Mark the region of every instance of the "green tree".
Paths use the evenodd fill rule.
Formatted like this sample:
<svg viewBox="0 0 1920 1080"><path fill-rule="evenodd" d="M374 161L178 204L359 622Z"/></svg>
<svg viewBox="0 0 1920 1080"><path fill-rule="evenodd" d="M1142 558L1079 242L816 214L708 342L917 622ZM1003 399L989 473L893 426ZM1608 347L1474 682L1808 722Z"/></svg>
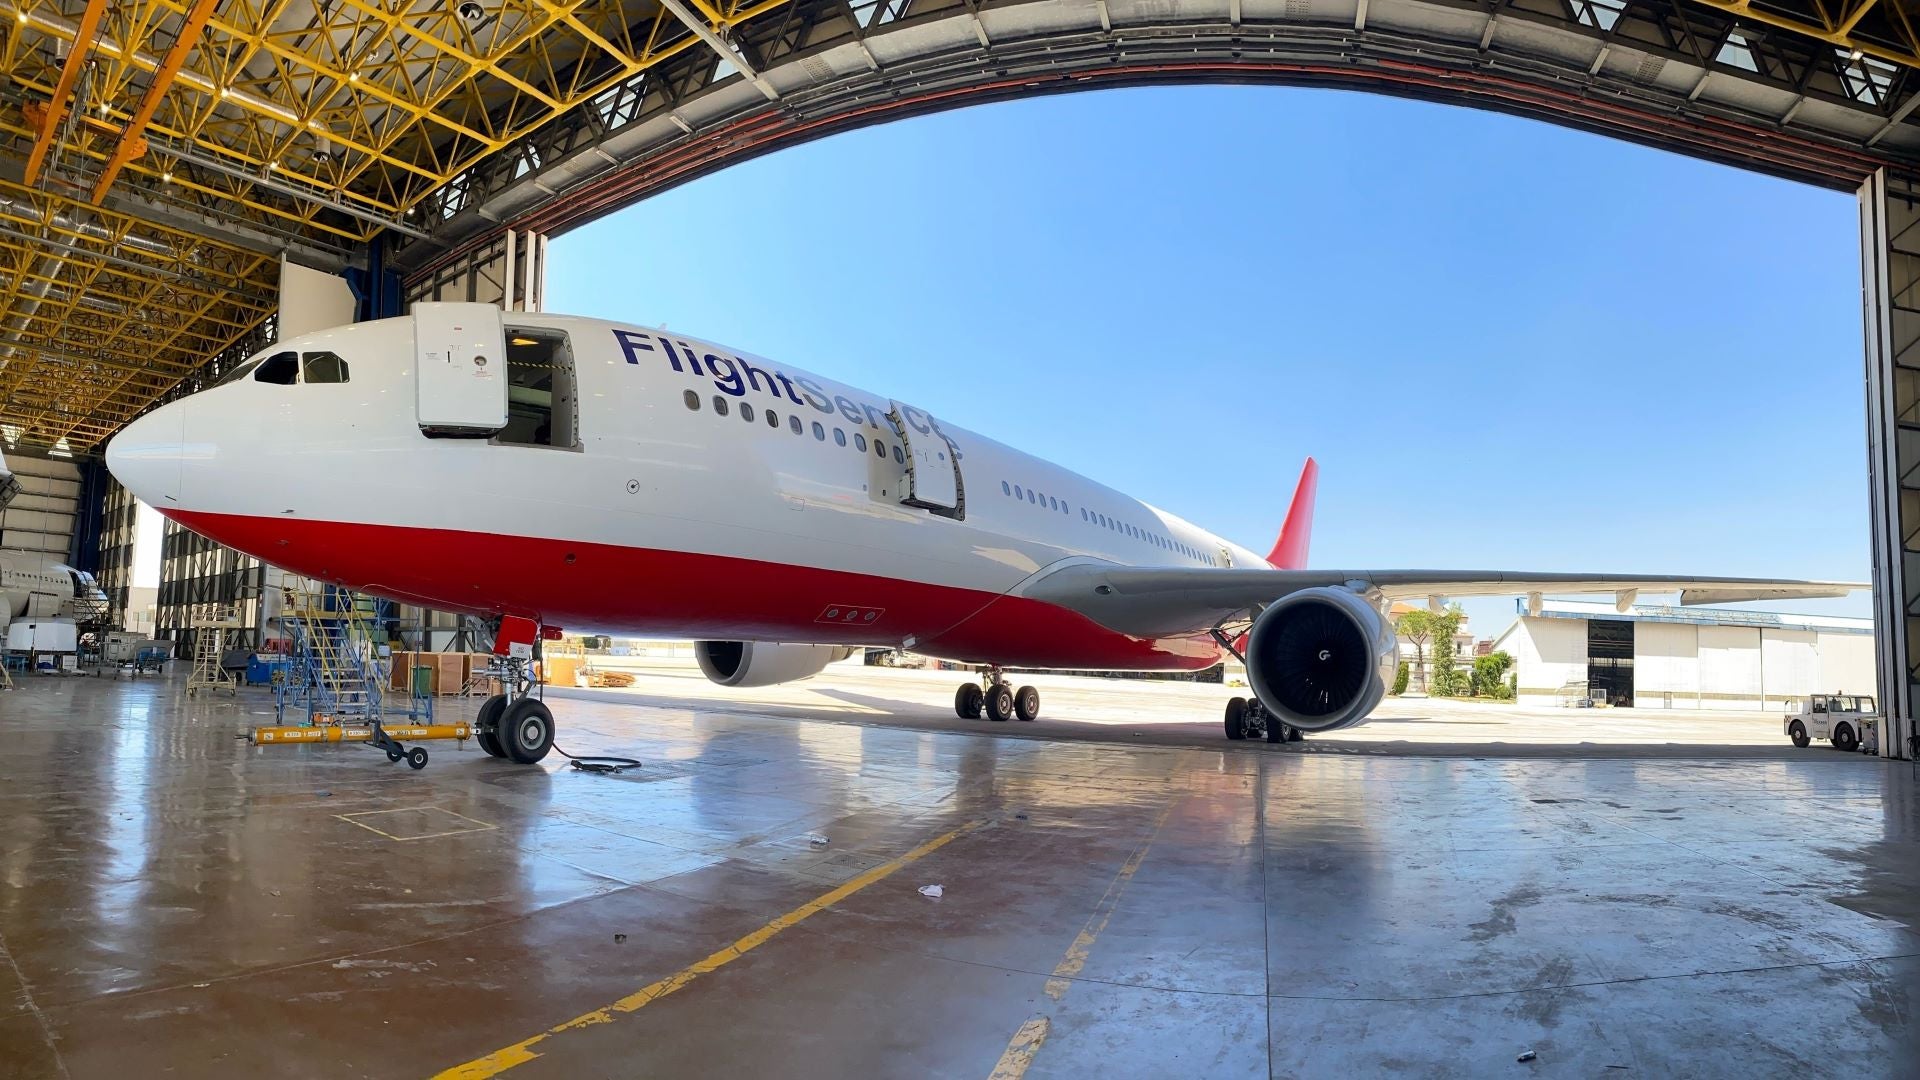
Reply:
<svg viewBox="0 0 1920 1080"><path fill-rule="evenodd" d="M1428 688L1426 661L1426 648L1434 636L1434 622L1436 617L1428 609L1420 608L1403 613L1395 623L1395 631L1398 637L1411 643L1416 650L1415 659L1413 663L1414 677L1421 692L1426 692Z"/></svg>
<svg viewBox="0 0 1920 1080"><path fill-rule="evenodd" d="M1403 660L1399 663L1395 679L1391 691L1391 695L1398 696L1404 694L1408 686L1410 669L1408 662Z"/></svg>
<svg viewBox="0 0 1920 1080"><path fill-rule="evenodd" d="M1513 664L1513 658L1503 651L1475 658L1471 679L1471 690L1474 695L1498 699L1507 699L1511 692L1504 677Z"/></svg>
<svg viewBox="0 0 1920 1080"><path fill-rule="evenodd" d="M1454 638L1464 614L1463 609L1456 604L1448 607L1442 614L1430 616L1435 675L1431 692L1443 696L1458 696L1469 688L1464 673L1456 671L1457 647Z"/></svg>

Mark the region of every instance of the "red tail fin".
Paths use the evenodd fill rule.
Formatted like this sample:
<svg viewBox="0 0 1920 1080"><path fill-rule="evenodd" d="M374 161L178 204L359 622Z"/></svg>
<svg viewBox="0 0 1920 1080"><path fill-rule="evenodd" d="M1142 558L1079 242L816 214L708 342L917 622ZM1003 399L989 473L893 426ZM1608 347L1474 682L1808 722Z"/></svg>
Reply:
<svg viewBox="0 0 1920 1080"><path fill-rule="evenodd" d="M1305 463L1285 522L1267 561L1276 568L1289 570L1304 569L1307 561L1312 529L1318 470L1317 462L1310 456Z"/></svg>

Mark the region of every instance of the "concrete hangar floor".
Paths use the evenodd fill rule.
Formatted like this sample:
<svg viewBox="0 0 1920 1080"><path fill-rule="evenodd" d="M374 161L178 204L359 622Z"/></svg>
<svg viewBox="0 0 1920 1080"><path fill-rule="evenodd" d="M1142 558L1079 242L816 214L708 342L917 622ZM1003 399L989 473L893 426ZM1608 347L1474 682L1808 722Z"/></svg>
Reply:
<svg viewBox="0 0 1920 1080"><path fill-rule="evenodd" d="M558 756L529 769L441 743L420 773L359 747L253 747L235 736L270 712L264 695L188 700L180 682L30 679L0 702L0 1077L609 1076L1856 1076L1920 1076L1920 799L1912 766L1818 748L1795 752L1772 728L1746 748L1526 742L1403 741L1230 744L1212 734L1221 689L1047 679L1049 721L1027 730L940 715L953 675L835 670L798 688L725 695L673 670L646 674L629 696L555 693L563 745L575 753L632 753L646 768L614 777L575 772ZM1192 706L1209 710L1188 737L1143 723Z"/></svg>

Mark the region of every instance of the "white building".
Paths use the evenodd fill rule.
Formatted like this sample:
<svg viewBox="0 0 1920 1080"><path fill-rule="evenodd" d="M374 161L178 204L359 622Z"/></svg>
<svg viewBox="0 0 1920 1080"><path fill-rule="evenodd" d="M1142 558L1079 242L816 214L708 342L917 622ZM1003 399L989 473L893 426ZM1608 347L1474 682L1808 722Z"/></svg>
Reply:
<svg viewBox="0 0 1920 1080"><path fill-rule="evenodd" d="M1815 692L1875 693L1875 663L1871 619L1635 604L1623 614L1605 602L1546 601L1539 615L1529 615L1522 600L1517 621L1497 638L1493 647L1514 656L1520 700L1536 702L1588 694L1607 703L1645 708L1774 709L1787 699Z"/></svg>

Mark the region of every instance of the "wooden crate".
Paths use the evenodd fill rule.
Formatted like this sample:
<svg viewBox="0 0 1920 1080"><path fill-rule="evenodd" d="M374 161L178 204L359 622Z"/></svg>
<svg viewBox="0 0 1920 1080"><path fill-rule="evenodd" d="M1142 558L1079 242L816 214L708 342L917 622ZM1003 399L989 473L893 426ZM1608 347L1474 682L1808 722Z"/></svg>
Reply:
<svg viewBox="0 0 1920 1080"><path fill-rule="evenodd" d="M441 695L456 695L462 693L466 676L464 653L441 653L433 655L437 673L437 685L434 693Z"/></svg>
<svg viewBox="0 0 1920 1080"><path fill-rule="evenodd" d="M583 665L582 659L574 656L562 656L556 655L545 658L542 663L543 669L543 680L548 685L572 687L576 684L577 676Z"/></svg>
<svg viewBox="0 0 1920 1080"><path fill-rule="evenodd" d="M395 651L391 654L390 663L389 690L405 695L410 693L411 669L415 662L416 653Z"/></svg>

